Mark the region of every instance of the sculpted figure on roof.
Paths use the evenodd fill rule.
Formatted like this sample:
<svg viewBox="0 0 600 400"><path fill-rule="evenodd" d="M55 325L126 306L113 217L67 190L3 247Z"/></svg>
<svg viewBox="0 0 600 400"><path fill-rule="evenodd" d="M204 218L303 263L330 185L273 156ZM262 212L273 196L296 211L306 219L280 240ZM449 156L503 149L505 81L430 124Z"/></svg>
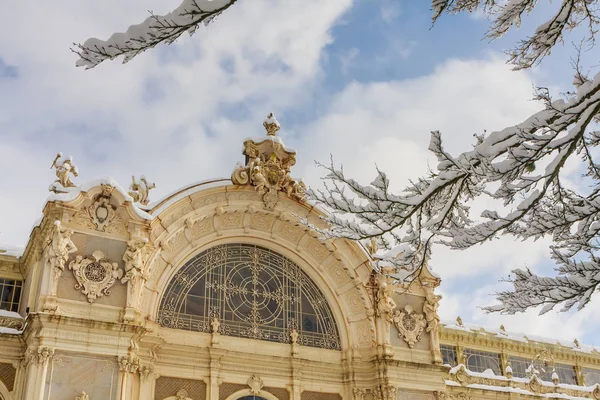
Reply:
<svg viewBox="0 0 600 400"><path fill-rule="evenodd" d="M149 194L150 190L156 187L155 183L149 182L147 180L144 176L141 176L140 179L136 179L135 176L132 176L132 182L129 188L130 190L128 193L133 199L135 203L139 203L142 205L148 205L149 201Z"/></svg>
<svg viewBox="0 0 600 400"><path fill-rule="evenodd" d="M71 180L71 173L74 177L78 177L78 168L73 162L72 156L64 157L63 157L61 152L58 152L50 168L55 168L55 172L58 179L50 186L49 190L55 192L64 192L64 188L75 187L75 185Z"/></svg>

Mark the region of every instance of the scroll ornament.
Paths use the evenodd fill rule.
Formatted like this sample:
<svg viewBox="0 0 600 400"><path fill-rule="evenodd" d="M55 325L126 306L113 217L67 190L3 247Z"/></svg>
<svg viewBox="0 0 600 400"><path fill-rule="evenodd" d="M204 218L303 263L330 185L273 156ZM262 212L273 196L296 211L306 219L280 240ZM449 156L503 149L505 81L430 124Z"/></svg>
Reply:
<svg viewBox="0 0 600 400"><path fill-rule="evenodd" d="M110 262L104 259L104 253L98 250L92 253L92 257L86 256L87 257L78 256L69 265L69 269L72 270L77 282L74 289L81 290L82 294L87 296L89 302L92 303L99 297L106 295L110 295L110 289L116 281L123 276L123 272L115 262Z"/></svg>
<svg viewBox="0 0 600 400"><path fill-rule="evenodd" d="M421 340L421 337L426 327L427 323L423 314L416 312L411 305L406 305L403 310L396 309L393 315L392 320L398 331L398 336L400 337L408 344L409 348L413 348L416 343Z"/></svg>
<svg viewBox="0 0 600 400"><path fill-rule="evenodd" d="M232 175L231 180L234 185L252 185L263 197L263 201L266 209L273 210L278 200L278 192L283 192L290 196L300 200L305 197L306 186L302 180L296 180L291 177L290 172L291 167L296 163L296 152L285 147L282 140L276 134L280 127L272 112L265 120L263 124L267 132L267 137L263 139L245 139L243 153L246 157L246 165L238 164Z"/></svg>

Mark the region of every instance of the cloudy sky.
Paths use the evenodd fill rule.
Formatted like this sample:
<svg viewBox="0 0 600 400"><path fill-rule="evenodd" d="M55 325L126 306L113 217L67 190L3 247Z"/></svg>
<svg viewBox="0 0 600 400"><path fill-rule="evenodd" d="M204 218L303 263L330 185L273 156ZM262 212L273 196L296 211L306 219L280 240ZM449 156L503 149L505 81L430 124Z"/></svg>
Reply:
<svg viewBox="0 0 600 400"><path fill-rule="evenodd" d="M72 155L80 170L78 183L110 175L126 187L133 175L144 174L158 186L150 195L154 200L186 184L210 178L228 176L236 162L241 160L242 138L263 134L262 120L272 110L282 124L281 137L299 152L294 174L317 186L322 172L314 166L314 160L327 161L331 153L354 176L366 182L374 176L375 162L391 176L395 188L401 189L408 179L422 174L433 160L427 151L430 130L442 130L450 152L465 150L472 142L472 134L495 130L520 122L541 106L531 101L533 82L561 90L570 80L568 49L555 49L552 57L533 71L516 73L504 64L503 51L545 18L544 9L530 17L519 31L491 44L482 39L489 21L480 16L446 16L432 29L428 2L389 0L263 0L241 1L207 28L202 27L194 37L181 37L176 44L145 53L124 66L115 60L88 71L75 68L76 56L68 50L72 42L82 42L90 36L106 39L110 34L142 21L150 10L162 15L178 5L180 0L107 0L100 2L65 0L58 2L6 2L2 4L4 19L0 32L0 243L25 245L33 222L39 217L54 175L50 165L57 151ZM441 317L495 327L502 323L510 330L600 345L598 319L589 318L600 311L600 298L580 313L553 313L533 318L536 312L513 316L484 315L478 307L495 302L491 295L512 267L551 272L547 241L523 243L504 238L460 253L436 248L431 265L443 277Z"/></svg>

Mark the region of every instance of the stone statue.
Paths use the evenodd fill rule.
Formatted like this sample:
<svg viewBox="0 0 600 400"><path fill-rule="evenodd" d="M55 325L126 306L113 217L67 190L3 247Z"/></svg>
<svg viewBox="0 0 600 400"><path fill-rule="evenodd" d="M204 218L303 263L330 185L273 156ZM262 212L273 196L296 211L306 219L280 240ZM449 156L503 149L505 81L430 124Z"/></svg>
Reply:
<svg viewBox="0 0 600 400"><path fill-rule="evenodd" d="M56 286L65 266L70 254L76 252L77 248L71 240L71 235L73 234L73 230L69 228L65 228L61 226L60 221L56 220L54 223L52 234L47 243L47 251L46 256L47 262L52 269L54 282L53 289L51 294L55 296Z"/></svg>
<svg viewBox="0 0 600 400"><path fill-rule="evenodd" d="M383 275L379 275L377 279L378 290L377 294L378 294L377 304L379 313L387 319L385 320L390 320L391 315L396 307L396 304L392 297L394 290L392 282L393 278Z"/></svg>
<svg viewBox="0 0 600 400"><path fill-rule="evenodd" d="M299 336L299 335L296 329L292 329L291 333L290 331L290 336L291 342L292 344L296 344L298 340Z"/></svg>
<svg viewBox="0 0 600 400"><path fill-rule="evenodd" d="M127 242L127 248L123 256L125 274L121 280L122 283L125 283L140 275L143 277L145 271L143 270L144 264L144 248L147 244L147 240L131 240Z"/></svg>
<svg viewBox="0 0 600 400"><path fill-rule="evenodd" d="M427 286L424 287L425 293L425 301L423 306L423 310L427 324L426 331L430 333L430 338L431 350L435 364L442 364L442 358L439 341L439 332L440 318L438 313L439 301L441 300L442 296L434 294L434 288Z"/></svg>
<svg viewBox="0 0 600 400"><path fill-rule="evenodd" d="M70 178L70 174L77 178L78 172L77 166L73 162L72 156L70 156L63 158L62 153L59 152L53 162L50 168L55 168L56 176L58 178L50 188L50 190L55 192L60 191L60 188L57 188L58 185L63 188L76 187L73 183Z"/></svg>
<svg viewBox="0 0 600 400"><path fill-rule="evenodd" d="M431 332L433 331L437 333L440 321L440 318L437 311L439 306L439 302L442 297L434 294L433 289L427 288L425 291L426 294L425 301L423 308L423 311L426 317L427 325L427 332Z"/></svg>
<svg viewBox="0 0 600 400"><path fill-rule="evenodd" d="M120 282L128 284L127 302L126 303L128 308L132 309L136 308L141 297L142 289L147 278L146 263L146 257L150 250L146 239L134 239L127 242L127 248L123 255L124 267L125 272ZM130 318L128 315L126 319Z"/></svg>
<svg viewBox="0 0 600 400"><path fill-rule="evenodd" d="M145 177L146 176L141 176L139 180L136 180L135 176L132 176L132 182L130 186L128 194L132 197L135 203L139 203L142 205L148 205L149 201L149 194L150 190L156 187L155 183L149 183Z"/></svg>
<svg viewBox="0 0 600 400"><path fill-rule="evenodd" d="M176 396L176 400L187 400L188 398L188 393L186 389L181 389L177 391Z"/></svg>
<svg viewBox="0 0 600 400"><path fill-rule="evenodd" d="M220 323L217 317L214 317L211 322L210 324L211 326L211 332L214 333L219 333Z"/></svg>

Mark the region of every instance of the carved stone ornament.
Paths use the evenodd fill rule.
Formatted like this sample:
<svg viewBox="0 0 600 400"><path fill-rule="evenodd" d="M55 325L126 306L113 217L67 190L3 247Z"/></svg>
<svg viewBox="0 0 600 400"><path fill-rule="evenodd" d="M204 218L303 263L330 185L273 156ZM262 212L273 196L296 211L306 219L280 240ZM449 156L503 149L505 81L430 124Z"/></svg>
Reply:
<svg viewBox="0 0 600 400"><path fill-rule="evenodd" d="M24 320L19 317L4 316L0 317L0 327L3 327L10 328L18 330L22 330L24 326Z"/></svg>
<svg viewBox="0 0 600 400"><path fill-rule="evenodd" d="M177 391L175 398L177 400L187 400L188 398L188 393L186 389L181 389Z"/></svg>
<svg viewBox="0 0 600 400"><path fill-rule="evenodd" d="M264 385L262 380L256 375L253 375L248 379L247 384L250 388L251 393L255 395L259 395Z"/></svg>
<svg viewBox="0 0 600 400"><path fill-rule="evenodd" d="M74 399L77 400L90 400L89 395L84 391L83 391Z"/></svg>
<svg viewBox="0 0 600 400"><path fill-rule="evenodd" d="M69 269L72 270L77 282L74 289L81 290L82 294L86 295L90 304L99 297L106 295L110 295L110 289L118 279L122 278L123 272L116 263L105 260L103 251L98 251L93 252L92 257L86 256L85 258L81 256L77 256L75 260L69 263Z"/></svg>
<svg viewBox="0 0 600 400"><path fill-rule="evenodd" d="M105 231L106 228L114 218L116 213L115 207L110 204L110 198L108 197L99 196L89 207L87 210L89 216L91 220L94 224L97 230L101 231Z"/></svg>
<svg viewBox="0 0 600 400"><path fill-rule="evenodd" d="M413 348L416 343L421 340L421 336L426 328L427 323L423 314L415 312L411 305L407 305L401 310L396 310L393 315L392 320L399 332L398 335L400 337L408 344L409 348Z"/></svg>
<svg viewBox="0 0 600 400"><path fill-rule="evenodd" d="M231 181L236 185L251 185L262 194L265 208L269 210L273 210L278 200L278 192L282 191L295 198L301 200L305 197L306 186L303 181L293 179L290 174L290 169L296 162L296 152L285 147L281 139L276 134L279 128L279 124L271 112L263 123L268 135L263 139L245 139L243 153L246 157L246 165L238 164L232 174Z"/></svg>
<svg viewBox="0 0 600 400"><path fill-rule="evenodd" d="M149 204L149 194L150 190L156 187L155 183L148 182L144 176L141 176L140 179L136 179L135 176L132 176L132 182L130 185L128 194L132 197L135 203L139 203L144 206Z"/></svg>
<svg viewBox="0 0 600 400"><path fill-rule="evenodd" d="M119 371L125 373L136 373L140 367L140 363L139 359L131 355L127 356L123 356L119 357L118 358Z"/></svg>
<svg viewBox="0 0 600 400"><path fill-rule="evenodd" d="M50 184L49 191L57 193L62 193L67 192L66 188L76 187L75 186L70 177L71 173L74 177L78 177L78 171L77 167L73 162L72 156L65 157L59 152L56 156L50 168L55 168L57 178L51 186Z"/></svg>

